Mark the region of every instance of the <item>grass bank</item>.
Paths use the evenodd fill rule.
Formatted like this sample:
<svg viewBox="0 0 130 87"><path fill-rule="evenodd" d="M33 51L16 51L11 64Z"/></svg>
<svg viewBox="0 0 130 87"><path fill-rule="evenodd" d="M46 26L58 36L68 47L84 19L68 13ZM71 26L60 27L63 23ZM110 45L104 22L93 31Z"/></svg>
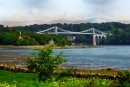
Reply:
<svg viewBox="0 0 130 87"><path fill-rule="evenodd" d="M51 80L53 81L39 82L37 80L37 75L39 74L35 73L15 73L10 71L0 70L0 87L8 87L6 86L11 87L109 87L109 85L110 85L112 81L110 80L103 79L97 78L98 79L92 78L79 78L68 76L63 76L59 78L58 76L53 76L55 77Z"/></svg>

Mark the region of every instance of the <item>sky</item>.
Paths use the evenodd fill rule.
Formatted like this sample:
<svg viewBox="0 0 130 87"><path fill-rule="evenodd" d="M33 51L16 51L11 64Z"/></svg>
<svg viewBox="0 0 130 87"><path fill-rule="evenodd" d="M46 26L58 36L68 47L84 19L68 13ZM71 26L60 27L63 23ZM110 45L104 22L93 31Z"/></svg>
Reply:
<svg viewBox="0 0 130 87"><path fill-rule="evenodd" d="M0 21L23 21L34 20L49 21L62 19L67 20L81 20L88 19L92 18L101 17L112 20L130 20L130 0L0 0Z"/></svg>

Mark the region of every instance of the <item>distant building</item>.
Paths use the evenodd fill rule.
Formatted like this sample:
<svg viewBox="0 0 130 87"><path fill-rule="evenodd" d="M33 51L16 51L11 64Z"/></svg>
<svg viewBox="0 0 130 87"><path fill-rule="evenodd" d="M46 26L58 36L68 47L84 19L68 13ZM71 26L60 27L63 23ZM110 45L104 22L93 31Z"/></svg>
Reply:
<svg viewBox="0 0 130 87"><path fill-rule="evenodd" d="M53 39L51 40L49 40L48 43L50 45L54 45L54 43Z"/></svg>
<svg viewBox="0 0 130 87"><path fill-rule="evenodd" d="M68 36L68 40L75 40L77 38L74 36Z"/></svg>

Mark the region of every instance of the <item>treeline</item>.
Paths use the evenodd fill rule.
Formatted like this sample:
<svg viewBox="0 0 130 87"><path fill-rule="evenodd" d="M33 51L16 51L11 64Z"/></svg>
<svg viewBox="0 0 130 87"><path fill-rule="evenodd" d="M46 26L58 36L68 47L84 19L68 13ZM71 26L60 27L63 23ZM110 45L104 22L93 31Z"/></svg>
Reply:
<svg viewBox="0 0 130 87"><path fill-rule="evenodd" d="M11 45L20 46L35 45L43 45L48 44L49 41L53 39L55 43L55 45L56 45L60 46L71 45L71 41L69 40L66 39L68 38L64 35L49 35L43 34L45 35L34 33L36 32L32 32L29 30L22 30L16 27L5 27L2 25L0 25L0 45Z"/></svg>
<svg viewBox="0 0 130 87"><path fill-rule="evenodd" d="M42 24L40 25L36 24L28 26L22 26L16 27L23 30L29 30L34 32L42 30L49 28L53 26L57 26L66 30L78 32L81 31L91 28L95 28L99 30L104 31L112 30L116 28L120 28L124 29L130 27L130 24L124 24L117 22L109 22L105 23L88 23L74 24L65 24L67 23L61 24L60 23L54 24Z"/></svg>
<svg viewBox="0 0 130 87"><path fill-rule="evenodd" d="M36 24L28 26L10 27L5 27L2 25L0 25L0 45L14 45L18 46L35 45L44 45L48 43L48 41L53 39L55 43L55 45L61 46L70 45L73 43L80 44L86 44L90 45L92 42L92 36L90 35L72 35L76 37L76 39L74 40L68 40L68 35L51 35L43 34L45 35L34 33L41 30L44 30L53 26L57 26L66 30L73 31L77 32L89 29L90 28L95 28L101 31L103 31L111 34L112 35L108 35L106 39L105 39L99 44L104 45L130 45L130 24L124 24L116 22L110 22L106 23L90 23L72 24L59 24L61 23L55 24L42 24L40 25Z"/></svg>
<svg viewBox="0 0 130 87"><path fill-rule="evenodd" d="M18 27L16 27L22 30L29 30L33 32L39 31L42 30L49 28L53 26L57 26L66 30L78 32L81 31L91 28L95 28L102 31L106 32L111 33L111 37L109 34L107 38L108 39L103 40L102 43L99 44L106 45L130 45L130 24L125 24L117 22L109 22L105 23L89 23L73 24L65 24L67 23L62 24L58 23L59 24L44 24L38 25L36 24L28 26ZM74 43L90 44L92 40L90 39L92 39L90 35L74 35L76 36L76 40L75 38Z"/></svg>

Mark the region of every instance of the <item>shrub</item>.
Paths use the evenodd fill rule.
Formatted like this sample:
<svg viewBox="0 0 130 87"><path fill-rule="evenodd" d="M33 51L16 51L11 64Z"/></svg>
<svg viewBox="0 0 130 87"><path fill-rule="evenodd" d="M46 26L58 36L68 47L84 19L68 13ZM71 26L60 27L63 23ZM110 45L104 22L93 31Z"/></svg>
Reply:
<svg viewBox="0 0 130 87"><path fill-rule="evenodd" d="M53 51L52 52L52 47L48 46L50 47L44 47L46 48L38 51L40 52L36 53L38 54L34 53L29 57L27 61L28 65L28 66L30 69L34 69L39 72L39 77L38 75L39 81L50 79L51 79L52 74L53 76L54 71L58 69L62 63L66 61L66 60L61 57L63 55L61 53L55 56L52 55Z"/></svg>
<svg viewBox="0 0 130 87"><path fill-rule="evenodd" d="M127 69L126 71L119 71L117 76L116 80L113 81L110 86L113 87L130 87L130 73Z"/></svg>

